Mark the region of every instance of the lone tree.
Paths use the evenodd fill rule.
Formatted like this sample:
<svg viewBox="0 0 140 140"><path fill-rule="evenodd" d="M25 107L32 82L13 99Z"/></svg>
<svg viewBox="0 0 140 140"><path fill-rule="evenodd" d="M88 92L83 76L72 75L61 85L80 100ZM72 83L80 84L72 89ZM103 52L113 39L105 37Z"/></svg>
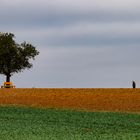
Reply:
<svg viewBox="0 0 140 140"><path fill-rule="evenodd" d="M4 74L6 77L6 82L10 82L10 77L15 73L21 72L23 70L27 68L28 69L32 67L33 66L32 63L29 62L30 59L32 59L34 60L36 55L40 54L39 53L33 45L29 43L24 42L20 44L16 43L14 39L14 34L10 33L1 33L0 31L0 74Z"/></svg>

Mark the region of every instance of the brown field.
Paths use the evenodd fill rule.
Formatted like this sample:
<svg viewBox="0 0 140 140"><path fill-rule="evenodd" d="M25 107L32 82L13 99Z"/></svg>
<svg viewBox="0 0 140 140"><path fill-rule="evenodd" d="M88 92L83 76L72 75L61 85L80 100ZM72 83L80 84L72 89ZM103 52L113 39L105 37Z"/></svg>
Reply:
<svg viewBox="0 0 140 140"><path fill-rule="evenodd" d="M19 88L15 89L0 89L0 105L16 105L38 107L53 108L74 109L82 110L95 111L108 111L131 112L135 112L140 113L140 89L133 89L113 88L115 89L107 88L46 88L38 89L40 88L22 89Z"/></svg>

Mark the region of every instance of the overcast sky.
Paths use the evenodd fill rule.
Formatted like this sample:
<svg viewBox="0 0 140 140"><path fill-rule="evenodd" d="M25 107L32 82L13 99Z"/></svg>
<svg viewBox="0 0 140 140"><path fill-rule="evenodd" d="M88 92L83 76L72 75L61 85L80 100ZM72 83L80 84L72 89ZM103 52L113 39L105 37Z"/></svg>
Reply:
<svg viewBox="0 0 140 140"><path fill-rule="evenodd" d="M11 0L13 1L5 0L0 0L0 32L10 32L14 33L16 37L15 40L19 43L26 41L32 43L40 52L40 54L33 63L33 68L29 70L26 70L21 73L13 75L11 81L18 87L75 87L81 88L88 87L99 88L97 87L110 88L119 88L131 87L132 80L136 81L140 88L140 0ZM5 80L5 76L0 75L0 83L2 84Z"/></svg>

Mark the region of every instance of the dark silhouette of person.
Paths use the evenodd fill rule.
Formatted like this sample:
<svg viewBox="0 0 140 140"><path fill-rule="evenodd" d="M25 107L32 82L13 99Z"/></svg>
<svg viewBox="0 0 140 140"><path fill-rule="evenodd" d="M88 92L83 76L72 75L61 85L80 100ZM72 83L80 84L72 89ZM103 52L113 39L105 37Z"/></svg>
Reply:
<svg viewBox="0 0 140 140"><path fill-rule="evenodd" d="M136 82L134 81L132 81L132 87L135 88L136 88Z"/></svg>

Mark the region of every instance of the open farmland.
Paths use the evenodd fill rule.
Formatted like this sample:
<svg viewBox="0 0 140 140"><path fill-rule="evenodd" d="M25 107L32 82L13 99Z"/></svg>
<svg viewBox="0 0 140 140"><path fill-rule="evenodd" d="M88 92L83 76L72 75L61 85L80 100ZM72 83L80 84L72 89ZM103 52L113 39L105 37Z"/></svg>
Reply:
<svg viewBox="0 0 140 140"><path fill-rule="evenodd" d="M90 89L92 88L74 89L55 88L49 89L38 89L34 88L30 89L20 89L0 89L0 139L3 140L54 140L121 140L139 140L140 138L140 89Z"/></svg>
<svg viewBox="0 0 140 140"><path fill-rule="evenodd" d="M71 109L91 111L112 111L117 112L115 111L124 112L135 112L139 113L140 111L140 89L110 89L96 88L98 89L86 88L56 88L45 88L40 89L36 88L28 89L22 89L18 88L16 89L0 89L0 104L3 105L16 105L37 107L52 108Z"/></svg>
<svg viewBox="0 0 140 140"><path fill-rule="evenodd" d="M140 140L140 115L138 114L117 113L101 112L95 112L73 111L68 110L46 109L39 109L23 107L10 107L0 107L0 139L3 140Z"/></svg>

